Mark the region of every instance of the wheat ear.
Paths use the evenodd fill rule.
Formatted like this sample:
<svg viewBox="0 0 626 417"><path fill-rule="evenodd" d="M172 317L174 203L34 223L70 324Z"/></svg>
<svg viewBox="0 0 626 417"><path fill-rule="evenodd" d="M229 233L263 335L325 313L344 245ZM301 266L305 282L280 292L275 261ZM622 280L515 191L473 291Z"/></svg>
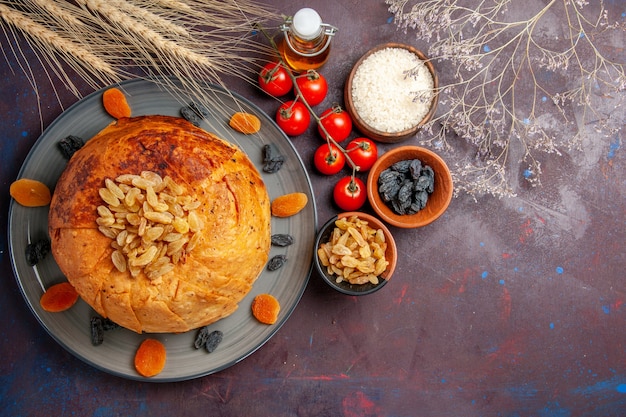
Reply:
<svg viewBox="0 0 626 417"><path fill-rule="evenodd" d="M148 1L137 0L136 3L139 4L139 7L151 7L155 6L176 11L181 11L185 13L193 12L193 8L187 4L183 2L174 0L146 0Z"/></svg>
<svg viewBox="0 0 626 417"><path fill-rule="evenodd" d="M68 24L79 27L80 26L84 26L84 23L71 14L67 9L60 6L55 2L48 0L31 0L33 4L39 7L42 12L58 18Z"/></svg>
<svg viewBox="0 0 626 417"><path fill-rule="evenodd" d="M207 68L211 68L215 65L210 60L192 50L180 46L176 43L166 38L155 30L142 23L138 22L111 5L109 1L99 0L77 0L78 3L85 6L93 12L101 14L121 28L127 34L126 38L129 42L133 42L141 49L145 48L144 41L160 51L201 67ZM134 34L139 36L139 40L127 35Z"/></svg>
<svg viewBox="0 0 626 417"><path fill-rule="evenodd" d="M171 22L168 20L143 8L134 5L126 1L114 0L109 0L105 2L110 6L144 21L150 26L162 29L165 33L169 32L178 35L188 37L189 35L188 31L183 27Z"/></svg>
<svg viewBox="0 0 626 417"><path fill-rule="evenodd" d="M91 67L95 71L108 75L115 78L115 72L107 63L83 48L82 46L60 36L16 10L0 4L0 17L8 24L13 26L25 34L43 43L51 46L62 53L69 55Z"/></svg>

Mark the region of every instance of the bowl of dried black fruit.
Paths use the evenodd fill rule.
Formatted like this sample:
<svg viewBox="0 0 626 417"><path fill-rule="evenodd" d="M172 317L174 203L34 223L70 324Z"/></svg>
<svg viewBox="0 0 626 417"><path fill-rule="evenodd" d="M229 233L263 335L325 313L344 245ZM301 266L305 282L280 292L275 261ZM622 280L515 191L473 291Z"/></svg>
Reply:
<svg viewBox="0 0 626 417"><path fill-rule="evenodd" d="M351 295L363 295L370 294L379 290L389 281L395 269L397 258L397 251L394 239L390 232L381 220L369 214L360 212L345 212L331 218L318 231L316 242L315 265L317 270L325 282L331 287L344 294Z"/></svg>
<svg viewBox="0 0 626 417"><path fill-rule="evenodd" d="M430 224L442 215L449 206L453 193L453 183L450 171L444 160L437 154L425 148L417 146L403 146L392 149L380 156L369 172L367 182L367 193L370 204L378 216L388 224L402 228L416 228Z"/></svg>

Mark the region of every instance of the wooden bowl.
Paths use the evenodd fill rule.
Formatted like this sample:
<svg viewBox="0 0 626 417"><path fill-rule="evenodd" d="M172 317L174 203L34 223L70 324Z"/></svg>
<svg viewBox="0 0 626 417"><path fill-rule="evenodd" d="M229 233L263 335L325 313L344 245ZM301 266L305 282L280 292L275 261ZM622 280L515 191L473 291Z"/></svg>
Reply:
<svg viewBox="0 0 626 417"><path fill-rule="evenodd" d="M415 135L422 126L432 119L435 113L438 102L438 76L432 63L422 52L411 46L398 43L384 43L370 50L361 57L356 63L352 69L347 79L344 90L344 104L351 117L356 128L364 135L380 142L387 143L396 143L407 139ZM415 54L422 60L433 77L434 89L434 95L428 112L421 121L417 122L413 127L402 131L394 132L386 132L375 128L367 124L364 120L357 112L354 105L354 98L352 92L354 76L360 65L369 57L373 54L386 48L399 48L407 50ZM390 100L390 109L394 105ZM381 78L381 82L385 82L384 78Z"/></svg>
<svg viewBox="0 0 626 417"><path fill-rule="evenodd" d="M315 267L325 282L332 288L343 294L357 296L370 294L379 290L388 283L395 269L397 261L397 250L394 238L389 230L381 220L369 214L360 212L345 212L337 215L328 220L320 229L318 232L315 244ZM387 248L385 253L385 257L389 262L389 264L384 272L380 275L378 284L367 283L363 284L350 284L348 281L336 282L336 276L328 273L327 268L322 265L317 250L321 244L329 241L331 234L335 227L335 221L339 219L353 216L354 214L361 219L367 221L370 227L377 229L382 229L387 243Z"/></svg>
<svg viewBox="0 0 626 417"><path fill-rule="evenodd" d="M443 214L450 204L453 194L453 180L449 169L444 160L437 154L425 148L416 146L400 146L389 151L380 156L369 172L366 185L368 198L371 206L378 216L387 223L402 228L415 228L425 226L433 222ZM419 159L423 164L431 167L434 172L434 190L429 196L425 207L414 214L397 214L381 197L378 190L378 179L382 171L400 160Z"/></svg>

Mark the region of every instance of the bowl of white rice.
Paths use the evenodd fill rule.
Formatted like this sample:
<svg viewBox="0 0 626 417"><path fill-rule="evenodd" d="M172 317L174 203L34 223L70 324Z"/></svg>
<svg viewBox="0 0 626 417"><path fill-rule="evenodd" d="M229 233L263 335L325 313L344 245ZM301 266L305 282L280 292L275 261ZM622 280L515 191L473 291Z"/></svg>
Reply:
<svg viewBox="0 0 626 417"><path fill-rule="evenodd" d="M344 104L358 130L365 135L375 140L386 143L396 143L414 136L420 128L432 118L436 110L438 99L438 78L433 64L422 52L411 46L398 43L386 43L369 50L356 62L347 79L344 91Z"/></svg>

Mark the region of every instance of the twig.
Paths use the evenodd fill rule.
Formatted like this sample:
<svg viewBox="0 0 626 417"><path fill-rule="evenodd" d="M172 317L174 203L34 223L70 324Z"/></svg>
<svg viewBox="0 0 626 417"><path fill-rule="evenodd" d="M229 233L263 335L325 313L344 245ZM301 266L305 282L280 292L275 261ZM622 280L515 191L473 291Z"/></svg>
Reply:
<svg viewBox="0 0 626 417"><path fill-rule="evenodd" d="M515 3L511 0L428 0L422 1L386 0L399 28L414 31L417 37L430 42L429 55L432 60L442 62L442 68L451 69L452 79L441 77L439 114L421 132L434 133L434 137L423 139L422 143L449 150L455 149L450 140L451 135L459 136L476 149L477 159L457 165L455 171L455 192L465 191L472 195L489 194L501 197L514 195L510 176L513 165L511 147L515 140L517 162L529 164L523 176L532 185L540 184L541 165L535 154L539 152L561 154L562 150L580 147L582 133L579 128L589 119L605 120L590 103L593 95L604 88L603 97L626 90L626 71L623 62L612 61L597 47L603 35L614 34L623 36L626 31L623 23L610 23L603 3L596 3L594 9L584 0L549 0L535 10L525 10L525 18L512 21L507 9ZM554 42L555 35L542 33L549 15L551 30L563 30L560 42ZM545 117L561 118L557 128L541 123ZM608 131L622 128L623 124L617 115L611 127L607 120ZM563 91L554 91L555 83L549 80L562 76ZM576 106L583 114L577 119L571 114ZM560 18L562 26L554 25L554 17Z"/></svg>

